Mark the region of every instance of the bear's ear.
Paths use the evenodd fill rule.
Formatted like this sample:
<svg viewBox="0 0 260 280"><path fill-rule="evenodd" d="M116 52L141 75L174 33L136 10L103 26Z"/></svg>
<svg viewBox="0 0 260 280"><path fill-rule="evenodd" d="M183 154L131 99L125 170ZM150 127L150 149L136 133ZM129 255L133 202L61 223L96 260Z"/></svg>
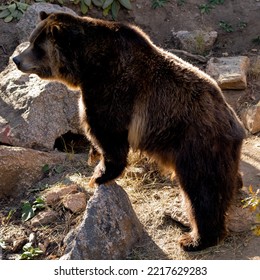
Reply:
<svg viewBox="0 0 260 280"><path fill-rule="evenodd" d="M39 17L41 21L45 19L50 15L48 14L44 11L42 11L39 13Z"/></svg>
<svg viewBox="0 0 260 280"><path fill-rule="evenodd" d="M64 27L62 25L56 22L49 26L49 35L51 36L52 40L54 40L57 44L61 44L63 41L68 39L67 35L66 37L66 32L63 31L65 30Z"/></svg>
<svg viewBox="0 0 260 280"><path fill-rule="evenodd" d="M53 38L58 39L61 35L61 30L62 32L61 27L61 26L57 24L54 24L50 26L50 32Z"/></svg>

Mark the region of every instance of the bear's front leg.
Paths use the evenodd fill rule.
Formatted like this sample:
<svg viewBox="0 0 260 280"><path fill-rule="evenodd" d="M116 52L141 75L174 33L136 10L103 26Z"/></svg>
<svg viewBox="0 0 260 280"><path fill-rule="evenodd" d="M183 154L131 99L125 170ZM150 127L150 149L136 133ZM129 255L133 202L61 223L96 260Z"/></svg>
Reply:
<svg viewBox="0 0 260 280"><path fill-rule="evenodd" d="M99 163L96 167L92 177L90 181L90 187L95 183L99 185L107 183L115 179L121 175L125 168L127 164L127 157L129 149L128 141L121 142L117 141L112 141L112 143L101 143L102 151L103 151L102 158Z"/></svg>
<svg viewBox="0 0 260 280"><path fill-rule="evenodd" d="M88 156L88 160L87 162L89 166L94 166L95 163L99 161L97 160L100 160L100 154L96 149L95 147L91 145L89 151Z"/></svg>

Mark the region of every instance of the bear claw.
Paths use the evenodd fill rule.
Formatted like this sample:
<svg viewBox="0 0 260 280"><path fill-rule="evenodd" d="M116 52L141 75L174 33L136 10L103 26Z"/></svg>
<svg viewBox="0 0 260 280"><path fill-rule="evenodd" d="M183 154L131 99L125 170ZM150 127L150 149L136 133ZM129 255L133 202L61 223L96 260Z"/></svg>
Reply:
<svg viewBox="0 0 260 280"><path fill-rule="evenodd" d="M199 247L200 243L198 238L197 240L192 237L190 233L186 233L188 234L184 234L180 237L179 242L180 246L186 251L196 251L201 249Z"/></svg>

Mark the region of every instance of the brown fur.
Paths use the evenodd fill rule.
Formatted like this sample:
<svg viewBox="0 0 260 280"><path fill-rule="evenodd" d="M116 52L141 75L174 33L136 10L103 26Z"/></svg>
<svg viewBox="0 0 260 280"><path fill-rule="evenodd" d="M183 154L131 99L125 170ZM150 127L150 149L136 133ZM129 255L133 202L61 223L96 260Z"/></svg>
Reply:
<svg viewBox="0 0 260 280"><path fill-rule="evenodd" d="M29 48L13 59L19 69L27 73L34 73L43 78L61 81L71 87L80 89L82 93L80 100L80 117L82 126L94 149L93 155L100 154L101 159L94 172L92 183L104 184L120 176L127 164L127 155L130 147L148 154L164 167L175 171L189 205L191 232L181 238L180 243L185 250L199 250L216 244L226 234L225 216L235 191L242 182L238 169L241 147L245 132L235 113L226 102L216 82L203 72L179 58L155 46L148 37L138 27L88 18L75 17L67 14L41 14L41 21L31 36Z"/></svg>

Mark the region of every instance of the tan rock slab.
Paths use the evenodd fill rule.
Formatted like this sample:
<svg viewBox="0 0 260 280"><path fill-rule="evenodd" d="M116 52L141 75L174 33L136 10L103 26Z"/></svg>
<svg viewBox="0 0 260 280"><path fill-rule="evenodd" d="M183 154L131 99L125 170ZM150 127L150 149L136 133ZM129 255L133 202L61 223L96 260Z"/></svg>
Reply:
<svg viewBox="0 0 260 280"><path fill-rule="evenodd" d="M246 109L244 111L241 115L241 118L243 123L248 130L253 134L260 132L260 101L255 105L253 105Z"/></svg>
<svg viewBox="0 0 260 280"><path fill-rule="evenodd" d="M210 76L216 80L221 89L235 89L239 90L247 88L247 72L249 67L250 59L246 56L238 56L236 57L231 57L211 58L207 64L206 71Z"/></svg>

